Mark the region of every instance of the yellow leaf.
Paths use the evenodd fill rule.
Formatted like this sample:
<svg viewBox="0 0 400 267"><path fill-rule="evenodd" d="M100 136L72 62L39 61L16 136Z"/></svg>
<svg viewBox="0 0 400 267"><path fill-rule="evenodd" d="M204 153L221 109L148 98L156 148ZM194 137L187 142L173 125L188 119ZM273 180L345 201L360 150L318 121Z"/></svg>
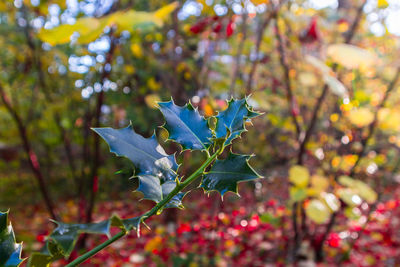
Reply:
<svg viewBox="0 0 400 267"><path fill-rule="evenodd" d="M147 12L131 10L127 11L120 11L113 13L110 17L110 22L118 26L117 33L119 33L123 31L127 31L132 32L142 26L162 26L164 21L168 18L168 15L176 9L179 3L175 2L161 8L154 12Z"/></svg>
<svg viewBox="0 0 400 267"><path fill-rule="evenodd" d="M368 125L373 122L374 118L374 114L367 108L356 108L358 109L354 109L350 110L347 116L351 123L360 128Z"/></svg>
<svg viewBox="0 0 400 267"><path fill-rule="evenodd" d="M5 2L0 2L0 12L6 12L8 8L7 3Z"/></svg>
<svg viewBox="0 0 400 267"><path fill-rule="evenodd" d="M338 180L340 184L341 184L350 188L363 199L368 203L370 204L374 203L377 199L377 194L370 186L363 182L359 180L354 179L348 176L340 176Z"/></svg>
<svg viewBox="0 0 400 267"><path fill-rule="evenodd" d="M51 45L63 44L71 42L70 41L71 36L76 30L77 29L73 25L67 24L66 24L50 29L46 29L42 28L38 34L38 36L41 41L49 43Z"/></svg>
<svg viewBox="0 0 400 267"><path fill-rule="evenodd" d="M265 4L269 3L269 0L249 0L255 5Z"/></svg>
<svg viewBox="0 0 400 267"><path fill-rule="evenodd" d="M357 191L361 198L363 198L367 203L371 204L375 202L376 202L378 196L377 195L377 194L370 186L363 182L358 180L356 180L355 183L354 188L358 190Z"/></svg>
<svg viewBox="0 0 400 267"><path fill-rule="evenodd" d="M293 202L297 202L302 201L307 198L307 190L304 188L302 188L291 186L289 189L290 200Z"/></svg>
<svg viewBox="0 0 400 267"><path fill-rule="evenodd" d="M327 222L331 214L331 212L329 208L321 201L317 199L312 199L308 204L305 209L306 215L313 221L318 224L321 224Z"/></svg>
<svg viewBox="0 0 400 267"><path fill-rule="evenodd" d="M377 61L377 57L371 52L353 45L345 44L332 44L327 49L327 55L332 58L333 61L342 65L347 68L352 69L363 67L370 67L376 65Z"/></svg>
<svg viewBox="0 0 400 267"><path fill-rule="evenodd" d="M332 193L328 193L322 192L321 195L321 197L325 203L328 208L333 212L335 212L339 210L340 206L340 202L337 197L333 194Z"/></svg>
<svg viewBox="0 0 400 267"><path fill-rule="evenodd" d="M141 46L139 44L135 43L130 46L130 49L132 53L135 57L140 58L143 56L143 52Z"/></svg>
<svg viewBox="0 0 400 267"><path fill-rule="evenodd" d="M67 1L65 0L53 0L52 3L55 4L60 5L58 6L62 9L66 9L67 7Z"/></svg>
<svg viewBox="0 0 400 267"><path fill-rule="evenodd" d="M313 175L311 178L311 184L312 188L314 188L317 192L321 192L326 191L329 186L329 180L326 178L322 176L317 175Z"/></svg>
<svg viewBox="0 0 400 267"><path fill-rule="evenodd" d="M343 175L339 177L338 180L339 183L347 187L353 187L354 185L355 180L348 176Z"/></svg>
<svg viewBox="0 0 400 267"><path fill-rule="evenodd" d="M125 68L125 72L128 74L132 74L135 73L135 68L131 65L125 65L124 70Z"/></svg>
<svg viewBox="0 0 400 267"><path fill-rule="evenodd" d="M387 1L388 0L378 0L377 3L377 7L381 9L384 9L388 7L389 5Z"/></svg>
<svg viewBox="0 0 400 267"><path fill-rule="evenodd" d="M351 207L346 207L344 211L344 214L347 218L355 220L360 218L361 214L361 213L360 209L356 207L353 207L349 206Z"/></svg>
<svg viewBox="0 0 400 267"><path fill-rule="evenodd" d="M309 196L318 196L321 192L321 191L315 188L311 187L306 189L308 197Z"/></svg>
<svg viewBox="0 0 400 267"><path fill-rule="evenodd" d="M308 169L304 167L299 165L294 165L296 166L292 166L289 170L289 181L293 183L294 185L298 187L303 188L307 187L309 181L309 177L310 177Z"/></svg>
<svg viewBox="0 0 400 267"><path fill-rule="evenodd" d="M118 11L110 15L109 19L110 23L116 25L117 29L116 33L120 33L123 31L133 32L134 31L140 26L147 25L154 25L155 21L155 18L153 14L148 12L143 12L132 10L128 10L130 11Z"/></svg>
<svg viewBox="0 0 400 267"><path fill-rule="evenodd" d="M397 110L395 110L387 108L383 108L379 110L378 115L379 127L384 130L400 131L400 112Z"/></svg>
<svg viewBox="0 0 400 267"><path fill-rule="evenodd" d="M352 206L357 206L361 204L362 200L352 189L348 188L341 188L337 190L337 194L341 200L343 200L347 205Z"/></svg>
<svg viewBox="0 0 400 267"><path fill-rule="evenodd" d="M156 81L154 77L150 77L152 78L148 79L147 83L147 87L148 86L150 90L154 91L158 91L161 87L161 85Z"/></svg>
<svg viewBox="0 0 400 267"><path fill-rule="evenodd" d="M109 19L107 18L98 19L94 18L84 18L78 20L75 25L78 28L77 31L80 35L76 42L79 44L87 44L94 41L99 38L102 33L103 33L104 29L109 23Z"/></svg>
<svg viewBox="0 0 400 267"><path fill-rule="evenodd" d="M190 72L186 71L185 73L184 71L184 79L186 80L190 80L191 78L192 77Z"/></svg>
<svg viewBox="0 0 400 267"><path fill-rule="evenodd" d="M103 31L104 27L108 24L108 19L99 19L93 18L87 17L89 18L81 18L76 20L75 24L64 24L54 28L50 29L43 29L38 33L38 37L43 41L48 43L51 45L64 44L69 43L72 35L75 32L79 33L80 36L77 41L81 44L91 42L97 39Z"/></svg>
<svg viewBox="0 0 400 267"><path fill-rule="evenodd" d="M163 21L165 21L168 17L179 5L179 3L178 2L174 2L172 3L167 5L159 9L155 12L154 11L154 16L159 19Z"/></svg>
<svg viewBox="0 0 400 267"><path fill-rule="evenodd" d="M150 95L146 95L144 99L147 106L153 109L157 109L158 108L158 104L157 103L161 101L159 95L155 94L148 94Z"/></svg>

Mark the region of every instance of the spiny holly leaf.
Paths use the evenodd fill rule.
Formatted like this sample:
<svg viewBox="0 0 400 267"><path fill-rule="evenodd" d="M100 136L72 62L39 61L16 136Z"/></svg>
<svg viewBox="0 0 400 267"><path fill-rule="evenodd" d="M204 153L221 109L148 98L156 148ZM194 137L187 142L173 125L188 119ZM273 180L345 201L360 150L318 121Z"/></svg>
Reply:
<svg viewBox="0 0 400 267"><path fill-rule="evenodd" d="M57 225L57 227L52 233L49 238L57 244L61 250L62 254L66 256L70 255L73 249L78 238L81 233L100 234L109 235L109 229L111 224L110 220L106 220L98 223L78 224L68 224L54 221Z"/></svg>
<svg viewBox="0 0 400 267"><path fill-rule="evenodd" d="M139 175L139 186L136 191L139 191L143 193L145 199L151 200L157 203L166 197L176 186L176 180L170 180L164 181L156 176L150 175ZM166 206L166 208L171 208L175 207L179 208L183 208L182 201L185 194L181 192L174 196Z"/></svg>
<svg viewBox="0 0 400 267"><path fill-rule="evenodd" d="M8 224L8 212L0 212L0 266L9 267L18 266L24 261L20 257L22 249L22 243L16 243L14 232L11 224Z"/></svg>
<svg viewBox="0 0 400 267"><path fill-rule="evenodd" d="M236 193L237 193L237 183L241 181L253 180L254 179L262 177L254 171L252 167L249 166L248 161L251 156L247 155L240 155L230 152L227 158L223 160L217 160L211 168L209 172L205 173L202 182L201 187L205 189L206 192L216 190L223 196L226 192L230 191Z"/></svg>
<svg viewBox="0 0 400 267"><path fill-rule="evenodd" d="M169 138L182 145L183 149L200 150L206 150L211 144L212 132L208 126L207 120L199 114L198 110L193 107L190 103L182 107L180 107L174 104L173 100L166 102L159 102L159 108L165 118L166 122L163 127L169 132Z"/></svg>
<svg viewBox="0 0 400 267"><path fill-rule="evenodd" d="M46 245L40 253L35 253L30 257L28 265L30 267L38 267L49 266L50 263L61 258L68 258L73 250L80 234L86 233L91 234L100 234L110 236L110 226L118 227L122 230L128 232L134 229L139 236L140 226L142 220L141 216L127 219L121 219L115 215L110 218L99 223L77 224L70 224L53 221L57 224L57 228L50 235Z"/></svg>
<svg viewBox="0 0 400 267"><path fill-rule="evenodd" d="M215 131L216 135L216 138L225 138L229 133L229 135L224 145L231 144L232 140L240 136L242 132L246 131L244 122L261 114L256 112L251 109L251 108L247 103L246 98L238 100L232 98L228 103L227 109L221 112L216 116L217 122Z"/></svg>
<svg viewBox="0 0 400 267"><path fill-rule="evenodd" d="M94 128L93 130L97 133L109 144L110 150L118 156L123 156L130 159L138 170L136 174L151 174L163 179L174 180L176 176L176 172L178 168L174 155L168 155L158 143L155 134L149 138L145 138L134 131L131 123L128 127L120 129L106 128Z"/></svg>
<svg viewBox="0 0 400 267"><path fill-rule="evenodd" d="M110 128L98 128L94 129L109 145L111 151L120 156L128 157L134 164L137 169L140 185L137 190L143 193L145 199L149 199L158 203L160 201L174 189L171 185L176 185L175 180L177 176L176 172L178 168L174 155L167 155L163 148L158 144L155 135L147 139L135 133L131 125L127 127L117 130ZM167 207L182 207L181 200L184 194L180 193L174 198L170 202Z"/></svg>

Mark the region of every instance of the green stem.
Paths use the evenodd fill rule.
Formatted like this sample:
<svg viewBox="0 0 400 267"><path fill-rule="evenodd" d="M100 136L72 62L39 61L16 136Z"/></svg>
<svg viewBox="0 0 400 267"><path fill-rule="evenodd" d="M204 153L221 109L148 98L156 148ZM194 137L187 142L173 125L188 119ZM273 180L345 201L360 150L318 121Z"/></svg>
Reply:
<svg viewBox="0 0 400 267"><path fill-rule="evenodd" d="M218 151L211 156L207 158L207 160L193 173L183 182L177 185L174 190L169 193L168 196L158 203L149 211L145 213L142 217L142 222L152 216L156 214L176 195L194 181L197 177L201 175L204 171L212 162L215 158L223 152L225 146L222 146ZM127 234L127 232L123 230L111 238L89 251L79 257L64 267L70 267L77 266L96 254L100 251L119 239Z"/></svg>
<svg viewBox="0 0 400 267"><path fill-rule="evenodd" d="M96 247L77 258L73 261L65 266L66 267L70 267L77 266L85 261L89 258L93 256L114 242L121 238L127 234L125 231L122 231L120 232Z"/></svg>
<svg viewBox="0 0 400 267"><path fill-rule="evenodd" d="M165 198L161 201L149 211L145 214L143 216L143 220L147 219L155 214L160 210L177 194L195 180L198 176L202 174L207 166L222 152L221 149L212 155L212 156L208 157L206 161L192 174L183 182L176 186L173 191L169 192L171 193Z"/></svg>

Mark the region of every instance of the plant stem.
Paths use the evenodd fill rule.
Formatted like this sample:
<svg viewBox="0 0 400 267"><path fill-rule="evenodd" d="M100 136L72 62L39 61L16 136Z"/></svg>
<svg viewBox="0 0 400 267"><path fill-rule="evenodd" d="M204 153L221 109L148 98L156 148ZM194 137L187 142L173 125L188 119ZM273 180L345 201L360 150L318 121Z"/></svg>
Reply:
<svg viewBox="0 0 400 267"><path fill-rule="evenodd" d="M319 96L312 112L312 117L308 125L305 133L304 138L300 143L300 147L298 155L298 165L302 165L303 161L303 157L306 151L306 147L310 139L313 134L315 126L318 120L319 112L324 101L328 93L329 86L326 84L324 84L321 94ZM356 16L351 26L349 31L345 34L345 43L350 44L357 30L361 20L363 13L363 9L367 1L364 0L358 8ZM334 65L331 70L335 72L337 68L337 65Z"/></svg>
<svg viewBox="0 0 400 267"><path fill-rule="evenodd" d="M277 41L277 50L279 55L280 63L283 69L284 73L284 79L286 94L287 101L289 106L289 114L291 114L292 119L296 129L296 138L298 141L302 133L301 128L297 115L298 109L296 100L294 96L293 91L290 75L290 67L288 63L284 41L279 27L278 18L278 14L275 14L275 34Z"/></svg>
<svg viewBox="0 0 400 267"><path fill-rule="evenodd" d="M65 266L66 267L70 267L77 266L85 261L89 258L93 256L114 242L118 240L127 234L125 231L122 231L120 232L104 242L81 256L77 258L73 261Z"/></svg>
<svg viewBox="0 0 400 267"><path fill-rule="evenodd" d="M280 8L286 1L287 0L283 0L275 7L271 5L271 9L273 9L269 12L266 12L266 18L262 19L259 25L256 33L255 52L256 57L254 61L252 63L250 71L248 75L248 78L246 88L246 95L248 95L252 93L253 81L254 76L256 72L257 67L260 61L258 57L259 57L260 50L265 30L266 29L267 29L270 23Z"/></svg>
<svg viewBox="0 0 400 267"><path fill-rule="evenodd" d="M368 132L368 134L361 140L362 148L357 155L357 159L355 163L352 167L349 176L353 176L355 173L356 168L365 154L368 142L373 136L378 125L378 113L385 105L388 98L390 94L395 88L397 83L400 78L400 67L399 67L396 72L395 76L394 77L388 86L383 98L380 103L377 107L375 112L374 114L374 118L373 122L369 125Z"/></svg>
<svg viewBox="0 0 400 267"><path fill-rule="evenodd" d="M15 122L17 126L19 135L22 141L23 147L27 155L29 164L32 171L37 181L40 191L45 203L47 209L50 215L53 220L58 220L58 217L55 211L55 207L49 193L47 185L39 162L38 157L32 147L31 140L29 139L27 129L20 115L15 108L8 97L2 85L0 83L0 97L6 109L12 117Z"/></svg>
<svg viewBox="0 0 400 267"><path fill-rule="evenodd" d="M221 153L223 149L220 149L210 157L208 157L206 161L193 173L183 182L176 186L172 192L165 198L155 206L149 211L143 215L143 220L144 220L154 215L160 210L178 193L185 188L195 180L198 176L202 174L207 166Z"/></svg>
<svg viewBox="0 0 400 267"><path fill-rule="evenodd" d="M222 153L225 147L221 146L219 150L210 157L208 157L206 161L193 173L183 182L178 184L168 195L168 196L158 203L150 210L141 216L142 222L154 215L155 215L175 196L182 190L194 181L197 177L201 175L204 171L216 158L216 157ZM123 230L117 234L91 250L82 255L64 267L69 267L76 266L82 263L99 252L100 251L127 234L126 230Z"/></svg>
<svg viewBox="0 0 400 267"><path fill-rule="evenodd" d="M231 83L230 85L229 92L230 96L234 96L235 92L235 88L236 82L237 79L240 74L240 64L241 58L243 54L244 45L247 38L247 25L248 13L245 11L242 16L242 20L241 37L238 47L237 53L235 59L234 67L233 72L231 79Z"/></svg>

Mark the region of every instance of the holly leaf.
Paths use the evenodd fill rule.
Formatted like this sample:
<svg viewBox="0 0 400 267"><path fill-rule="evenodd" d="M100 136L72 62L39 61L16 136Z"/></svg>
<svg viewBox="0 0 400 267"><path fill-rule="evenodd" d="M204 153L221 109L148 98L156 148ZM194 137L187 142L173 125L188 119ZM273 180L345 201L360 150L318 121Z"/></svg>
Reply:
<svg viewBox="0 0 400 267"><path fill-rule="evenodd" d="M166 121L163 127L169 132L169 139L173 140L178 143L181 144L184 150L188 149L195 150L206 150L211 145L212 131L209 129L207 120L199 114L198 110L193 107L190 103L182 107L177 106L172 100L168 102L159 102L159 108L163 115Z"/></svg>
<svg viewBox="0 0 400 267"><path fill-rule="evenodd" d="M141 217L137 217L126 219L121 219L115 215L108 219L97 223L77 224L72 224L53 221L57 226L49 237L45 247L41 252L32 254L29 260L28 266L33 267L38 267L49 266L50 263L61 258L68 258L72 252L80 235L84 233L105 235L110 238L110 227L112 226L117 227L124 231L129 232L135 230L139 237L140 226L142 219Z"/></svg>
<svg viewBox="0 0 400 267"><path fill-rule="evenodd" d="M62 255L67 256L67 257L71 254L73 249L80 234L84 233L109 235L110 224L110 220L106 220L98 223L78 224L69 224L55 221L53 222L57 224L57 228L52 232L52 234L48 237L57 244L61 250Z"/></svg>
<svg viewBox="0 0 400 267"><path fill-rule="evenodd" d="M232 140L240 136L242 132L246 131L245 126L245 121L249 120L261 114L256 112L251 109L251 108L247 103L246 98L238 100L232 98L228 103L228 107L223 111L216 116L217 120L216 129L215 127L216 138L224 138L228 136L225 145L231 144Z"/></svg>
<svg viewBox="0 0 400 267"><path fill-rule="evenodd" d="M229 191L233 192L237 194L237 183L242 181L246 181L256 179L261 177L248 163L251 156L247 155L240 155L230 152L227 158L222 160L217 159L209 171L210 172L205 173L202 182L200 186L207 192L214 190L218 191L222 196Z"/></svg>
<svg viewBox="0 0 400 267"><path fill-rule="evenodd" d="M157 141L155 134L149 138L145 138L134 131L131 123L128 127L120 129L106 128L92 128L97 133L109 144L110 150L118 156L126 157L131 160L137 169L136 173L139 175L146 174L150 174L165 180L175 180L176 174L178 167L174 155L168 155Z"/></svg>
<svg viewBox="0 0 400 267"><path fill-rule="evenodd" d="M12 226L8 222L8 212L0 212L0 266L9 267L19 266L24 260L20 258L22 249L22 243L16 243L15 235Z"/></svg>
<svg viewBox="0 0 400 267"><path fill-rule="evenodd" d="M176 162L174 155L167 155L163 148L159 145L155 136L146 139L140 135L135 133L131 125L127 127L117 130L110 128L99 128L93 129L110 145L110 151L119 156L124 156L130 159L134 164L137 169L137 173L139 180L139 186L137 190L144 194L144 199L149 199L158 203L163 199L175 188L176 184L178 164ZM178 193L167 205L167 207L183 207L181 201L184 195L183 193Z"/></svg>
<svg viewBox="0 0 400 267"><path fill-rule="evenodd" d="M142 192L144 196L143 199L151 200L157 203L163 200L176 186L176 181L174 180L163 181L159 178L155 176L151 175L141 175L137 178L139 178L139 186L136 191ZM181 192L174 196L166 206L166 208L183 208L182 200L185 194Z"/></svg>

